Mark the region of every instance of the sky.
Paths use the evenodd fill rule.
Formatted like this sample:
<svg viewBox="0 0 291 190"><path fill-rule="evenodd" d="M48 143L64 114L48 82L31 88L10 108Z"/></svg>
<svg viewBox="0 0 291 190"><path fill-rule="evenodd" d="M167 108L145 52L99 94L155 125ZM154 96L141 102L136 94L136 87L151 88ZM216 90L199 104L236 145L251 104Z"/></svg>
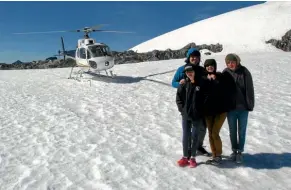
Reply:
<svg viewBox="0 0 291 190"><path fill-rule="evenodd" d="M264 2L237 2L140 2L91 2L0 2L0 63L11 63L17 60L25 61L40 60L55 55L61 47L60 37L64 36L65 47L68 51L76 48L77 40L83 37L83 33L58 33L27 35L16 35L11 33L22 32L37 32L61 30L71 30L80 29L87 26L92 26L100 24L105 24L107 25L100 29L109 30L131 31L136 33L130 34L96 33L90 35L99 42L106 43L112 50L119 51L125 51L143 42L163 34L198 21L241 8L263 3Z"/></svg>

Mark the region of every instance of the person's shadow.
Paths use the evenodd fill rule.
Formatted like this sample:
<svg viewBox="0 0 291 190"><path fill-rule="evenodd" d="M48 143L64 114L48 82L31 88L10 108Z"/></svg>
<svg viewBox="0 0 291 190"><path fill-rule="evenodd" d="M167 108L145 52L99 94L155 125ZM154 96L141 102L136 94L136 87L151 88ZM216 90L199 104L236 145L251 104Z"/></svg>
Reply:
<svg viewBox="0 0 291 190"><path fill-rule="evenodd" d="M243 167L247 167L255 169L279 169L284 167L288 167L291 168L291 153L283 153L279 154L273 153L263 153L251 154L245 153L247 154L243 154L243 162L242 164L238 164L233 161L228 160L227 158L223 158L222 163L217 167L222 168L230 168Z"/></svg>

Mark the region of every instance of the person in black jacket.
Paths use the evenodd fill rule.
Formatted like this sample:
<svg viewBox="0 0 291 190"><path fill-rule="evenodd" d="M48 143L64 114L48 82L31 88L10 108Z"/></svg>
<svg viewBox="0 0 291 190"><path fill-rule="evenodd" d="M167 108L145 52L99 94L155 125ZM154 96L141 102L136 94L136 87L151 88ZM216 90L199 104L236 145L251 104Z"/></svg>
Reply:
<svg viewBox="0 0 291 190"><path fill-rule="evenodd" d="M178 87L176 97L176 102L178 109L182 116L184 121L189 121L190 125L183 125L183 136L182 140L183 150L183 157L177 162L179 166L183 167L190 164L190 167L196 167L197 163L195 158L199 142L199 135L202 126L204 127L203 121L204 117L203 116L204 88L202 80L197 80L195 68L191 65L186 65L184 70L187 77L184 84L182 84ZM190 143L191 152L188 151L189 145Z"/></svg>
<svg viewBox="0 0 291 190"><path fill-rule="evenodd" d="M175 74L172 80L172 87L177 88L181 85L185 83L187 77L184 70L186 65L191 65L195 70L195 74L196 82L198 82L202 77L206 75L206 72L203 66L200 66L201 56L201 55L198 49L194 48L190 48L187 52L186 58L185 62L186 64L179 67L175 73ZM199 155L201 155L210 156L209 152L204 148L203 143L206 133L206 122L207 121L203 120L203 124L205 124L199 129L202 131L200 131L198 147L197 151ZM182 116L182 127L184 128L188 126L191 126L191 121L187 120L184 120ZM189 147L189 155L191 154L191 150Z"/></svg>
<svg viewBox="0 0 291 190"><path fill-rule="evenodd" d="M222 156L222 142L219 134L222 126L226 118L227 111L229 111L230 105L227 100L228 98L226 88L227 85L229 87L228 83L226 83L227 80L221 72L217 72L217 64L215 59L206 59L204 65L208 75L203 78L206 80L205 87L205 98L203 107L203 111L207 125L209 137L209 141L212 153L212 157L205 163L210 164L215 164L215 165L219 164L222 159L221 154Z"/></svg>
<svg viewBox="0 0 291 190"><path fill-rule="evenodd" d="M226 75L231 76L229 80L235 82L235 90L229 90L233 94L229 100L231 104L231 110L227 114L228 126L229 124L230 139L233 153L230 155L230 159L234 160L238 163L241 163L243 161L242 152L244 152L244 148L246 136L246 132L248 119L248 115L250 111L253 111L255 103L254 88L253 83L252 76L249 70L245 66L241 65L241 60L239 56L235 54L228 54L225 59L226 64L227 68L222 72Z"/></svg>

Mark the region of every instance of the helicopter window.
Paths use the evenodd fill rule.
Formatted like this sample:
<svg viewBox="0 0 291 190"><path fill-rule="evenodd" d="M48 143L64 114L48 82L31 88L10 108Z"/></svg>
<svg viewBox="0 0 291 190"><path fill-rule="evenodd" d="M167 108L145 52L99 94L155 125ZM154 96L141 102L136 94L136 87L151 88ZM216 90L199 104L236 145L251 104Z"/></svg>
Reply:
<svg viewBox="0 0 291 190"><path fill-rule="evenodd" d="M104 54L99 46L89 46L89 48L92 53L92 57L100 57L104 56Z"/></svg>
<svg viewBox="0 0 291 190"><path fill-rule="evenodd" d="M80 58L82 59L86 59L86 53L85 48L80 48Z"/></svg>
<svg viewBox="0 0 291 190"><path fill-rule="evenodd" d="M92 57L96 57L109 56L111 55L111 53L108 47L106 46L89 46L89 48L92 53Z"/></svg>
<svg viewBox="0 0 291 190"><path fill-rule="evenodd" d="M108 56L111 56L111 54L110 50L108 46L102 46L100 47L104 54Z"/></svg>

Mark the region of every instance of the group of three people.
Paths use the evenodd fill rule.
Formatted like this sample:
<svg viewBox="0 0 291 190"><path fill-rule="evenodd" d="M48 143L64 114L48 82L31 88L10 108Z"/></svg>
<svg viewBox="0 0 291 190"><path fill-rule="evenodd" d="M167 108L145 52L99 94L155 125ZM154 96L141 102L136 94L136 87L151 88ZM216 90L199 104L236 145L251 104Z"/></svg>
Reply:
<svg viewBox="0 0 291 190"><path fill-rule="evenodd" d="M172 86L177 88L176 101L178 109L182 116L182 123L183 135L182 139L183 153L183 157L178 161L178 165L182 167L189 165L196 168L197 163L195 158L198 152L204 154L208 153L203 147L203 143L207 127L209 136L209 141L212 153L211 158L205 163L212 164L219 164L222 159L222 142L219 133L226 118L228 122L232 153L229 158L241 164L242 160L242 153L244 149L248 117L248 113L253 110L255 101L254 94L254 89L252 76L248 69L241 64L241 60L239 56L235 54L228 54L225 58L226 68L221 72L217 72L217 64L215 59L207 59L204 63L204 67L200 66L201 56L200 51L194 48L190 48L187 53L186 64L178 68L172 81Z"/></svg>

